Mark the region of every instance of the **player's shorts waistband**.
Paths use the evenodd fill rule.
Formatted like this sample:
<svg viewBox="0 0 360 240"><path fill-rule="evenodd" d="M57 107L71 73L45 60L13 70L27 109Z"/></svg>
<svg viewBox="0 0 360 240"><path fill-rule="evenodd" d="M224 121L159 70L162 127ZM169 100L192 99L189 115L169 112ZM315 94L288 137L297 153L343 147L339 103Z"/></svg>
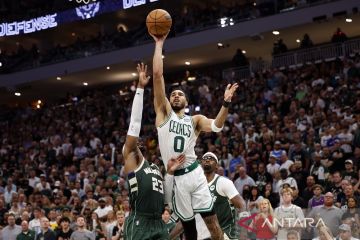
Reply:
<svg viewBox="0 0 360 240"><path fill-rule="evenodd" d="M136 215L137 216L143 217L156 219L160 219L162 218L162 214L160 213L152 213L138 212L134 213L136 212L132 212L131 215L134 216Z"/></svg>
<svg viewBox="0 0 360 240"><path fill-rule="evenodd" d="M194 160L196 161L189 166L185 168L177 170L174 172L174 176L180 176L188 173L192 171L198 167L199 165L199 164L197 160Z"/></svg>

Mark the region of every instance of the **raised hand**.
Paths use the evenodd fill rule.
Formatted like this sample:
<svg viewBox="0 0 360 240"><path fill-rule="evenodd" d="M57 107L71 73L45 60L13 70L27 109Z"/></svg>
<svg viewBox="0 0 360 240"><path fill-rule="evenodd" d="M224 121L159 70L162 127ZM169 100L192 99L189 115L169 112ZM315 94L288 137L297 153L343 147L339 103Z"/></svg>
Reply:
<svg viewBox="0 0 360 240"><path fill-rule="evenodd" d="M137 69L139 76L139 82L138 84L140 88L144 88L148 83L150 78L150 76L147 76L147 65L143 64L145 63L141 63L137 65Z"/></svg>
<svg viewBox="0 0 360 240"><path fill-rule="evenodd" d="M162 42L163 43L167 37L170 31L166 34L161 36L156 36L150 33L150 32L148 33L152 36L156 43L157 42Z"/></svg>
<svg viewBox="0 0 360 240"><path fill-rule="evenodd" d="M230 84L227 85L224 95L224 101L229 102L231 102L231 100L234 94L238 87L238 84L236 83L232 85Z"/></svg>
<svg viewBox="0 0 360 240"><path fill-rule="evenodd" d="M186 155L183 154L179 155L179 156L175 158L171 158L168 162L167 167L167 172L172 175L175 171L176 170L185 162L185 156Z"/></svg>

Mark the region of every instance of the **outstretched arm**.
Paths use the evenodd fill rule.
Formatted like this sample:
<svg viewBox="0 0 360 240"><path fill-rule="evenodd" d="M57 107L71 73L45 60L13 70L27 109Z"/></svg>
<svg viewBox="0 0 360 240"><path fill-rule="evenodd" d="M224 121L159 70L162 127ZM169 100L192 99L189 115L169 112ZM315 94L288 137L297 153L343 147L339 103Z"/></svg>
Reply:
<svg viewBox="0 0 360 240"><path fill-rule="evenodd" d="M165 90L165 85L163 75L163 61L162 57L163 45L167 35L161 37L157 37L152 35L155 41L155 50L153 60L153 75L154 97L154 106L156 114L156 126L160 125L166 116L170 113L171 109L170 103L166 97Z"/></svg>
<svg viewBox="0 0 360 240"><path fill-rule="evenodd" d="M238 87L238 83L232 84L234 85L228 84L227 86L224 95L224 101L222 106L216 118L214 119L210 119L206 117L203 115L194 115L193 119L197 127L197 132L202 132L200 131L209 132L217 132L221 131L223 127L228 114L228 109L231 102L231 100L235 92Z"/></svg>
<svg viewBox="0 0 360 240"><path fill-rule="evenodd" d="M150 77L146 77L147 66L142 63L137 65L137 69L139 76L139 81L134 98L132 108L130 122L128 132L126 138L125 144L123 149L123 153L125 162L125 172L128 173L134 171L138 166L142 162L143 156L140 150L137 145L140 132L141 128L142 115L143 109L143 100L144 88L147 84Z"/></svg>

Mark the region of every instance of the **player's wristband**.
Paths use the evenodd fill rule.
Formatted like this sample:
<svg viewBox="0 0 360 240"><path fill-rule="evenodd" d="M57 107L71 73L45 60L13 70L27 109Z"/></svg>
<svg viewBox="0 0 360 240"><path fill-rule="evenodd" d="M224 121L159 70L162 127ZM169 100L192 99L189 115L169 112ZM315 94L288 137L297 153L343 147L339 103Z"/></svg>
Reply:
<svg viewBox="0 0 360 240"><path fill-rule="evenodd" d="M231 102L228 102L224 100L222 106L226 108L228 108L230 106Z"/></svg>

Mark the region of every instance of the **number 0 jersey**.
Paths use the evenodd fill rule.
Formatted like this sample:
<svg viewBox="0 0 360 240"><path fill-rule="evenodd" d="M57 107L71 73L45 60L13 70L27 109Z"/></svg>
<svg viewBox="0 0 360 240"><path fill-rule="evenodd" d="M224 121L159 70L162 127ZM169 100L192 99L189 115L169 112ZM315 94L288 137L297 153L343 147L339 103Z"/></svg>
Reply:
<svg viewBox="0 0 360 240"><path fill-rule="evenodd" d="M179 156L181 154L185 154L186 158L184 163L183 168L190 166L194 162L196 161L197 157L194 150L196 143L197 137L195 131L194 124L191 116L185 115L181 119L173 110L171 112L164 122L157 128L158 134L159 146L163 162L166 168L169 159Z"/></svg>
<svg viewBox="0 0 360 240"><path fill-rule="evenodd" d="M138 168L134 171L128 174L129 196L131 211L135 213L137 212L153 214L157 214L161 215L164 209L164 199L163 178L157 166L143 159L143 161Z"/></svg>

